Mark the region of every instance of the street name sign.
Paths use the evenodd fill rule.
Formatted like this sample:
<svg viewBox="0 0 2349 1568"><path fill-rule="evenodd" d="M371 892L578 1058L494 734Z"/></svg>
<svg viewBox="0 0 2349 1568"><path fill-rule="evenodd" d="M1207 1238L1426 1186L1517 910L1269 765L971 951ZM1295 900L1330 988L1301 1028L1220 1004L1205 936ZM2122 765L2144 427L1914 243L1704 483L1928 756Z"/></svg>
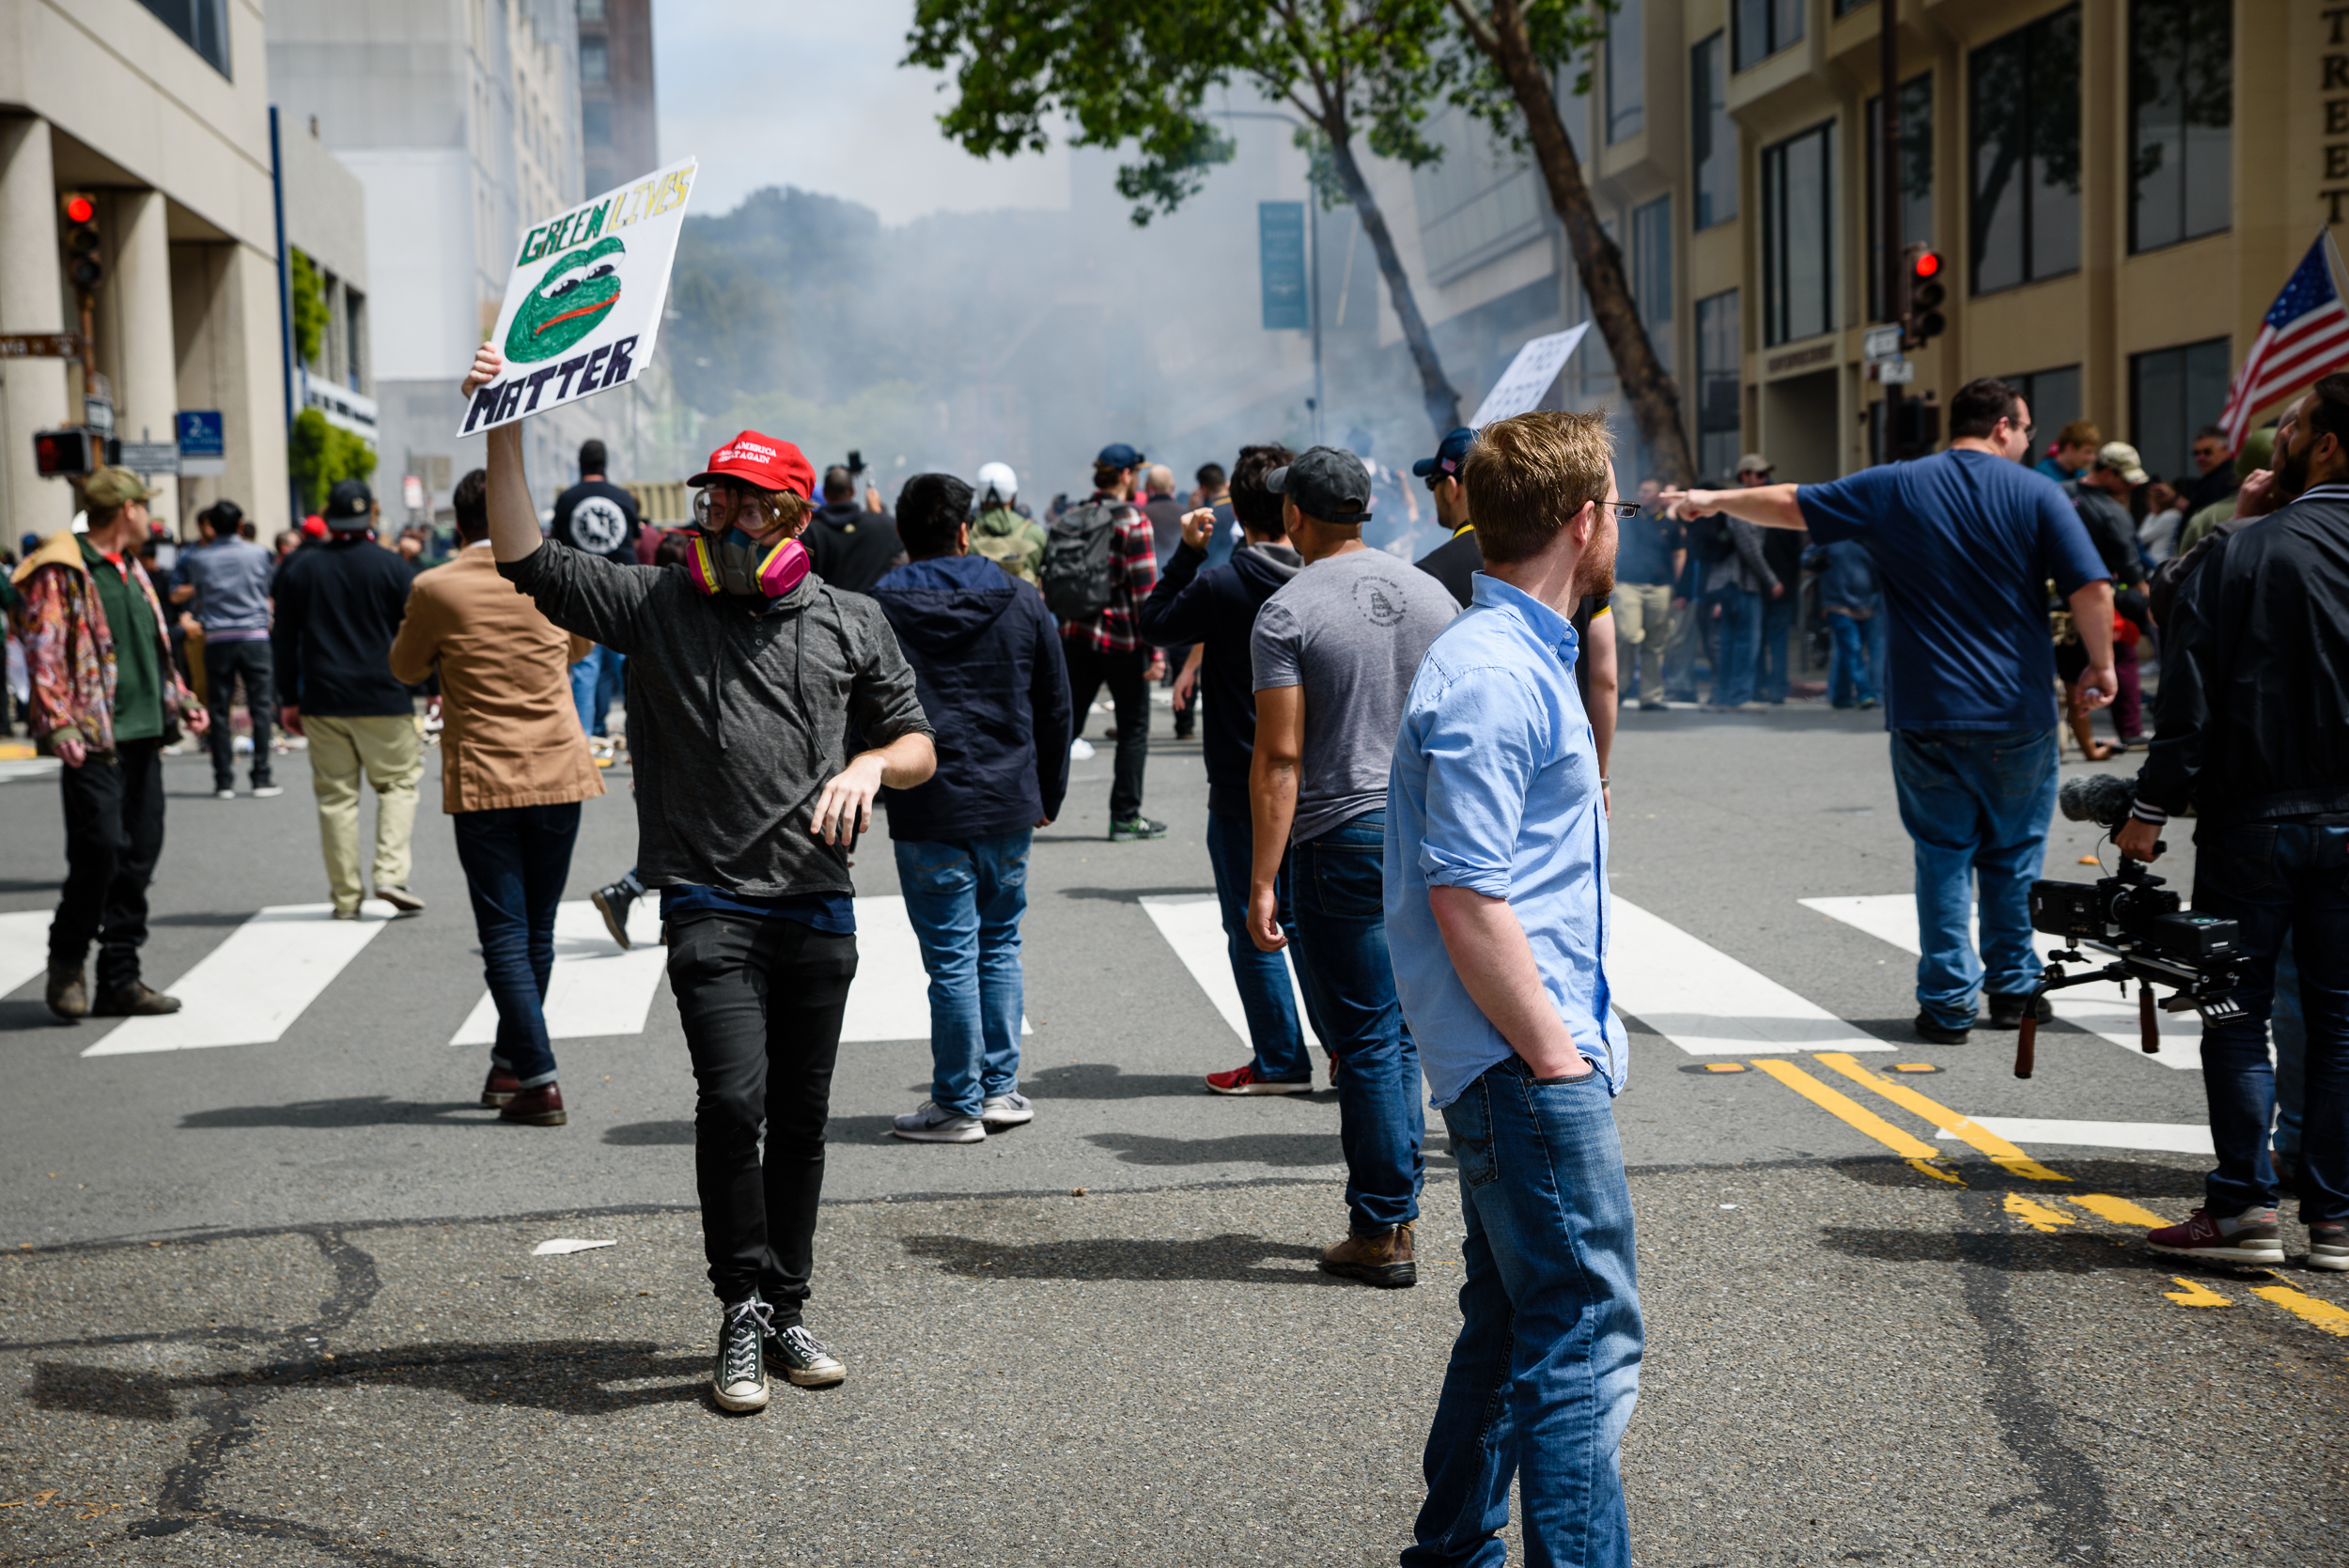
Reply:
<svg viewBox="0 0 2349 1568"><path fill-rule="evenodd" d="M1863 359L1869 362L1879 362L1899 359L1902 353L1903 331L1901 326L1895 323L1867 329L1863 338Z"/></svg>
<svg viewBox="0 0 2349 1568"><path fill-rule="evenodd" d="M175 416L179 474L184 477L220 476L226 473L225 424L220 411L179 411Z"/></svg>
<svg viewBox="0 0 2349 1568"><path fill-rule="evenodd" d="M21 358L79 358L79 338L73 334L0 334L0 360Z"/></svg>
<svg viewBox="0 0 2349 1568"><path fill-rule="evenodd" d="M1307 330L1311 325L1309 312L1305 205L1298 201L1268 201L1259 203L1260 277L1263 330Z"/></svg>

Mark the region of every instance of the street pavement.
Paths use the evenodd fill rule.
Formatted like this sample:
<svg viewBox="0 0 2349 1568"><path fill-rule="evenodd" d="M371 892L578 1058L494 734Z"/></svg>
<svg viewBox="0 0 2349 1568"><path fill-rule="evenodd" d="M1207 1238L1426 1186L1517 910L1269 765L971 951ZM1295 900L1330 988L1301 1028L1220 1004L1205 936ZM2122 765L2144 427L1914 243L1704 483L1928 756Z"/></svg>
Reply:
<svg viewBox="0 0 2349 1568"><path fill-rule="evenodd" d="M56 1024L40 1004L39 939L62 867L54 782L21 767L0 794L0 1562L1382 1563L1408 1539L1426 1424L1457 1321L1458 1194L1439 1119L1431 1127L1420 1289L1380 1293L1319 1275L1313 1257L1345 1228L1334 1096L1219 1100L1198 1077L1242 1062L1210 908L1198 748L1170 741L1161 711L1147 799L1174 830L1156 845L1107 844L1105 717L1061 822L1037 835L1027 927L1029 1126L966 1147L896 1144L881 1129L926 1092L922 993L884 836L859 852L863 965L841 1058L811 1326L848 1360L848 1382L731 1418L705 1391L715 1327L691 1193L691 1080L657 946L621 955L582 905L568 909L552 997L569 1126L508 1128L478 1107L480 966L432 765L416 833L421 917L328 923L303 758L281 758L282 799L214 802L201 758L167 761L171 804L148 978L192 999L179 1019ZM1770 715L1626 714L1613 765L1616 999L1633 1028L1632 1086L1616 1106L1639 1217L1649 1355L1623 1466L1642 1568L1829 1563L2310 1563L2340 1559L2349 1282L2294 1264L2275 1273L2193 1268L2144 1254L2135 1237L2199 1201L2202 1102L2189 1026L2149 1058L2111 998L2068 1001L2028 1082L2013 1077L2011 1034L1939 1048L1916 1040L1909 866L1876 718L1797 703ZM586 812L568 897L580 902L633 858L625 767ZM2060 822L2047 873L2087 878L2092 831ZM555 1238L614 1245L536 1256ZM2159 868L2187 881L2186 845Z"/></svg>

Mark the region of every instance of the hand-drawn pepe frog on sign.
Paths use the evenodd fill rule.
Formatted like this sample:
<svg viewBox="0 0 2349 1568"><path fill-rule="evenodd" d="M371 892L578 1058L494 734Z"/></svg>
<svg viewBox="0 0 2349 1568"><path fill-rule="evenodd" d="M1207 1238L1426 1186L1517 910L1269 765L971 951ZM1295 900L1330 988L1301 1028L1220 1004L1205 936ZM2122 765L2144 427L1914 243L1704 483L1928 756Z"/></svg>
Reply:
<svg viewBox="0 0 2349 1568"><path fill-rule="evenodd" d="M620 238L607 235L591 246L558 256L517 310L504 349L509 362L531 363L551 359L568 349L606 318L621 294L621 280L616 271L616 258L626 254Z"/></svg>

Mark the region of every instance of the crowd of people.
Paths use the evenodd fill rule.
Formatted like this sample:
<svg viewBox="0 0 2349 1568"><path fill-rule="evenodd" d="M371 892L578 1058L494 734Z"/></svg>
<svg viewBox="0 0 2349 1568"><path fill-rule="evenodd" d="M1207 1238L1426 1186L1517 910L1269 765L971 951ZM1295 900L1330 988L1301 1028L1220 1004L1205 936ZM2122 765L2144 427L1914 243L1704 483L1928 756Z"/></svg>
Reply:
<svg viewBox="0 0 2349 1568"><path fill-rule="evenodd" d="M2196 903L2242 922L2241 1018L2205 1032L2218 1165L2204 1209L2148 1241L2182 1256L2281 1261L2266 1019L2290 998L2292 1161L2314 1267L2349 1267L2349 727L2337 722L2349 593L2349 377L2328 377L2242 458L2203 431L2195 484L2159 486L2127 445L2067 425L2035 474L2030 405L2011 385L1977 380L1950 399L1948 450L1822 484L1780 484L1758 452L1719 490L1642 482L1624 500L1603 417L1544 411L1451 433L1413 467L1432 518L1416 562L1372 540L1399 477L1347 447L1249 444L1178 498L1174 472L1123 442L1100 449L1090 493L1032 517L1009 467L911 476L887 513L847 466L818 473L792 442L744 429L693 474L691 528L649 530L593 442L542 529L511 425L452 495L459 551L428 570L382 540L366 485L334 486L319 538L273 555L224 502L169 578L148 569L144 482L113 469L87 482L88 532L39 540L9 580L35 735L64 765L69 874L51 937L50 1005L64 1017L171 1010L139 977L148 884L163 842L162 748L180 733L210 736L217 793L234 800L231 696L252 707L252 792L272 794L270 721L306 739L334 917L356 920L367 893L408 914L426 691L440 721L443 786L499 1022L481 1100L520 1125L568 1120L542 1009L583 801L604 793L595 734L622 692L638 832L635 866L595 896L623 946L634 900L654 895L695 1085L695 1173L719 1330L711 1392L730 1411L766 1406L771 1368L802 1387L840 1382L846 1363L806 1326L832 1071L857 959L852 850L882 820L930 985L932 1085L890 1131L911 1143L979 1143L1038 1114L1020 1088L1021 936L1034 833L1063 814L1085 717L1105 690L1115 721L1107 838L1145 843L1168 831L1143 812L1154 678L1198 734L1208 787L1206 845L1251 1054L1201 1084L1220 1096L1310 1093L1318 1038L1339 1107L1347 1225L1319 1265L1377 1288L1413 1286L1428 1109L1442 1114L1463 1175L1463 1320L1426 1446L1427 1496L1406 1562L1463 1561L1503 1523L1514 1481L1529 1534L1575 1560L1625 1561L1628 1536L1615 1456L1636 1396L1641 1336L1630 1202L1610 1109L1629 1064L1607 981L1610 768L1618 706L1688 701L1702 655L1718 711L1783 704L1805 575L1832 649L1830 702L1885 710L1901 818L1916 847L1918 1036L1944 1046L2048 1015L2027 908L2055 803L2058 722L2113 706L2123 744L2149 741L2129 650L2158 629L2167 667L2125 854L2151 861L2170 816L2201 812ZM167 602L185 616L209 701L180 677ZM363 877L356 825L362 779L379 796L373 864ZM465 390L500 373L484 345Z"/></svg>

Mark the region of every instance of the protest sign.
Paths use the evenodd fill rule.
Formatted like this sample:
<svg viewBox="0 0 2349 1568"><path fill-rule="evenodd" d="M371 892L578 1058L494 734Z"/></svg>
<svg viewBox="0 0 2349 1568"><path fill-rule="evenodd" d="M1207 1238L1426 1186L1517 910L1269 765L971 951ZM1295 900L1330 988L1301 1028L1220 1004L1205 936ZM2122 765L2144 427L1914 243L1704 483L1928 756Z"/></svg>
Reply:
<svg viewBox="0 0 2349 1568"><path fill-rule="evenodd" d="M506 359L504 375L477 391L457 434L473 435L633 380L651 360L696 161L689 159L585 202L526 232L520 245L491 340Z"/></svg>
<svg viewBox="0 0 2349 1568"><path fill-rule="evenodd" d="M1586 322L1561 333L1535 338L1523 345L1499 381L1490 389L1469 424L1479 430L1487 425L1537 408L1565 362L1589 330Z"/></svg>

